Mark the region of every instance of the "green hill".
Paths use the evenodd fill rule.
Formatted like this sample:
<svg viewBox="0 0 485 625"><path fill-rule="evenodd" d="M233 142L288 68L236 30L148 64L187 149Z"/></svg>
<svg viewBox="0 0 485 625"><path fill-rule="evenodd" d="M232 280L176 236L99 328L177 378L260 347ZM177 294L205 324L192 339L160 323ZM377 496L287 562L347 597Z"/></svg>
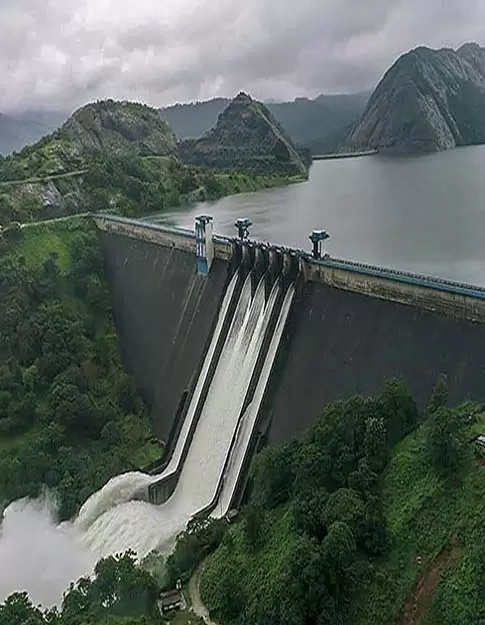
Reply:
<svg viewBox="0 0 485 625"><path fill-rule="evenodd" d="M329 405L302 441L264 450L253 462L250 503L243 511L241 519L225 534L219 547L208 559L201 583L202 597L215 619L227 625L241 625L245 623L291 625L478 625L484 622L485 562L485 501L485 457L472 439L485 432L485 417L478 406L469 403L452 410L445 407L446 393L435 393L423 424L418 426L415 404L400 385L393 381L377 399L359 397Z"/></svg>
<svg viewBox="0 0 485 625"><path fill-rule="evenodd" d="M176 151L176 141L173 132L166 122L162 119L158 111L145 105L131 102L116 102L112 100L106 100L87 105L78 110L62 127L58 133L58 137L70 143L82 153L89 152L106 152L114 156L138 155L143 156L168 156Z"/></svg>
<svg viewBox="0 0 485 625"><path fill-rule="evenodd" d="M344 95L321 95L314 99L298 98L290 102L269 102L264 104L295 142L311 147L312 154L319 154L334 150L341 140L347 137L352 126L363 112L370 95L369 92ZM232 101L227 98L216 98L206 101L175 105L161 109L161 115L173 129L179 140L199 138L215 126L219 115ZM338 142L333 138L338 135Z"/></svg>
<svg viewBox="0 0 485 625"><path fill-rule="evenodd" d="M57 131L19 153L0 159L0 225L5 225L12 221L28 222L60 217L92 210L108 210L127 215L138 215L157 212L183 203L216 198L229 194L289 183L289 173L276 166L258 172L236 171L218 173L192 165L184 165L179 158L179 150L173 132L160 115L158 110L139 104L109 100L88 105L80 109Z"/></svg>
<svg viewBox="0 0 485 625"><path fill-rule="evenodd" d="M245 93L240 93L224 110L218 117L217 124L200 139L188 140L179 143L179 153L182 160L187 163L224 171L246 171L257 174L277 173L281 175L307 177L311 158L308 152L296 145L270 111L261 103L254 100Z"/></svg>
<svg viewBox="0 0 485 625"><path fill-rule="evenodd" d="M361 150L376 149L395 152L429 152L485 142L485 49L474 43L468 43L456 50L445 48L436 50L421 46L401 56L386 73L372 95L362 116L351 132L343 149L348 150Z"/></svg>

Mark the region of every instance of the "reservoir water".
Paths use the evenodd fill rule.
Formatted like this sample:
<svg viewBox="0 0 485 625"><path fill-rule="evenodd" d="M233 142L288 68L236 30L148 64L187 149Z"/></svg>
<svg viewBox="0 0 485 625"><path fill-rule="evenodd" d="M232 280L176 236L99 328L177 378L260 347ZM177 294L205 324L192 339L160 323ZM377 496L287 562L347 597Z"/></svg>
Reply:
<svg viewBox="0 0 485 625"><path fill-rule="evenodd" d="M236 218L246 216L252 220L251 236L258 239L310 249L308 235L312 229L324 228L332 235L325 248L333 256L485 285L485 145L457 149L442 153L411 157L391 157L377 156L314 162L309 181L298 185L238 195L180 209L151 219L193 228L196 215L206 213L214 216L216 232L233 236L235 232L233 225Z"/></svg>

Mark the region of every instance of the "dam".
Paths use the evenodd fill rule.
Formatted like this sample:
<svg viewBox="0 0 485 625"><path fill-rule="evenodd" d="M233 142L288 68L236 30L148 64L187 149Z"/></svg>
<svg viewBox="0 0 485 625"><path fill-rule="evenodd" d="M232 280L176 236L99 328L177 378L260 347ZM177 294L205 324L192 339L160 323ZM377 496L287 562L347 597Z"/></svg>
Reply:
<svg viewBox="0 0 485 625"><path fill-rule="evenodd" d="M125 365L149 406L157 436L166 441L166 456L143 472L117 476L83 505L76 523L86 545L99 557L132 548L141 556L156 548L167 554L193 515L223 516L242 501L250 459L260 444L287 441L299 435L314 422L327 402L357 393L378 393L387 378L402 378L421 405L425 404L440 374L447 374L451 400L485 399L485 288L333 258L323 253L326 231L314 231L311 235L313 250L292 249L249 239L249 220L237 220L238 235L232 238L216 236L210 216L198 217L195 232L109 215L95 215Z"/></svg>

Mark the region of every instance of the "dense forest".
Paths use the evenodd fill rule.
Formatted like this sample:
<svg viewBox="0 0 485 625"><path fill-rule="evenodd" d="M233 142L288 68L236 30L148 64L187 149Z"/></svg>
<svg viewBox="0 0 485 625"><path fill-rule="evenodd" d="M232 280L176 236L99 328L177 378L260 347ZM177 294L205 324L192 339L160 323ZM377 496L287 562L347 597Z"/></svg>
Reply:
<svg viewBox="0 0 485 625"><path fill-rule="evenodd" d="M485 560L483 556L483 498L477 494L485 487L482 456L470 440L485 429L481 408L470 403L455 409L447 408L446 384L441 379L429 403L422 425L418 427L418 412L412 398L400 383L392 380L378 398L357 397L329 405L303 439L280 447L268 447L256 458L252 468L251 495L240 522L224 534L215 553L210 556L202 580L202 596L215 619L225 625L259 624L304 625L389 625L393 623L458 624L481 623L484 615L481 599L485 590ZM418 590L427 582L430 587L427 595Z"/></svg>
<svg viewBox="0 0 485 625"><path fill-rule="evenodd" d="M22 158L0 158L0 225L4 226L16 221L25 223L91 211L106 211L128 216L139 216L198 201L214 200L227 195L286 184L289 180L275 175L258 176L238 172L222 173L183 164L174 157L119 157L96 154L83 157L81 164L76 161L70 164L74 169L55 174L48 173L53 170L52 155L48 149L39 148L31 154L28 148L22 154Z"/></svg>
<svg viewBox="0 0 485 625"><path fill-rule="evenodd" d="M36 497L44 484L58 493L60 519L70 518L88 496L115 474L145 465L161 454L161 446L151 440L151 429L145 406L137 394L132 380L124 373L94 224L85 218L69 222L26 229L6 229L0 241L0 500L5 503L24 496Z"/></svg>
<svg viewBox="0 0 485 625"><path fill-rule="evenodd" d="M98 563L91 578L82 578L67 590L60 608L45 610L33 606L26 593L16 593L8 598L0 607L0 625L153 625L160 622L156 601L158 596L158 589L153 577L137 565L134 554L128 552L123 555L102 560Z"/></svg>

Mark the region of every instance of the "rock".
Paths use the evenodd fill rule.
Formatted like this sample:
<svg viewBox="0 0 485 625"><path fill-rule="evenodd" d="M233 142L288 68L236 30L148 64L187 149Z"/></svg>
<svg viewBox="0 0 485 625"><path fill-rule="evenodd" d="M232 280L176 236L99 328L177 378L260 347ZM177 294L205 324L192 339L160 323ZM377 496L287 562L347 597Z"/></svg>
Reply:
<svg viewBox="0 0 485 625"><path fill-rule="evenodd" d="M373 93L363 114L350 133L341 151L356 151L376 149L385 152L424 152L444 150L462 145L485 143L485 49L474 43L468 43L455 51L451 49L434 50L426 47L419 47L400 57L387 72Z"/></svg>

